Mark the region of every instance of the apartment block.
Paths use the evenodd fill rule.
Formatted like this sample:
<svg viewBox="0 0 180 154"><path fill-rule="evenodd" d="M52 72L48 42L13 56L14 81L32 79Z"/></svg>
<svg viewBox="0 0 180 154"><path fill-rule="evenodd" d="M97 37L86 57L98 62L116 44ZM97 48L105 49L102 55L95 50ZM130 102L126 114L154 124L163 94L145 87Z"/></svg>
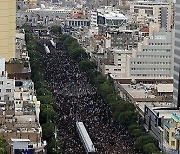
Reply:
<svg viewBox="0 0 180 154"><path fill-rule="evenodd" d="M14 97L15 84L15 80L13 79L8 79L7 71L5 69L5 58L0 58L0 102L5 101L13 101Z"/></svg>
<svg viewBox="0 0 180 154"><path fill-rule="evenodd" d="M0 56L5 58L6 61L9 61L10 59L15 57L15 45L16 21L16 0L1 0L0 3L0 38Z"/></svg>
<svg viewBox="0 0 180 154"><path fill-rule="evenodd" d="M129 68L130 66L130 59L132 55L133 50L126 50L114 49L110 49L106 51L107 53L107 54L106 58L102 58L101 63L101 70L104 75L106 75L110 73L112 76L125 77L129 76L130 72Z"/></svg>
<svg viewBox="0 0 180 154"><path fill-rule="evenodd" d="M173 77L173 50L172 41L173 41L172 37L173 33L172 32L158 31L160 32L153 31L149 38L148 37L144 38L143 42L139 42L137 50L132 54L131 65L130 67L131 71L130 76L133 77L145 77L152 78L156 77L160 78L165 77L169 78Z"/></svg>
<svg viewBox="0 0 180 154"><path fill-rule="evenodd" d="M175 42L174 59L174 94L173 96L174 102L177 106L179 109L180 105L180 1L177 0L176 3L176 9L175 26Z"/></svg>
<svg viewBox="0 0 180 154"><path fill-rule="evenodd" d="M167 151L173 151L174 153L178 153L178 152L180 148L179 142L180 136L180 128L179 130L180 124L180 117L179 113L174 112L174 113L171 114L171 119L165 122L164 124L163 139L165 148L166 146Z"/></svg>
<svg viewBox="0 0 180 154"><path fill-rule="evenodd" d="M149 23L147 22L152 21L155 23L159 23L161 28L165 28L166 30L170 30L174 25L174 10L173 12L174 7L173 3L168 2L164 2L160 1L161 2L155 1L135 1L130 3L130 13L132 14L136 14L137 18L137 22L138 20L141 24L144 23Z"/></svg>

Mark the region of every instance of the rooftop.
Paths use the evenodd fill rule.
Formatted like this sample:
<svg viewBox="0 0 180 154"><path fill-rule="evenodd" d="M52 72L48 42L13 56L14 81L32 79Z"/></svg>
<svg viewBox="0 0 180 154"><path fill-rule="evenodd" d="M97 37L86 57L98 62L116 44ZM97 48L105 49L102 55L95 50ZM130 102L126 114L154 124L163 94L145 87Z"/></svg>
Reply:
<svg viewBox="0 0 180 154"><path fill-rule="evenodd" d="M19 139L11 138L11 141L14 142L30 142L30 140L28 139Z"/></svg>
<svg viewBox="0 0 180 154"><path fill-rule="evenodd" d="M107 19L117 19L115 20L123 19L127 19L124 15L116 11L107 11L104 13L100 15L103 16Z"/></svg>

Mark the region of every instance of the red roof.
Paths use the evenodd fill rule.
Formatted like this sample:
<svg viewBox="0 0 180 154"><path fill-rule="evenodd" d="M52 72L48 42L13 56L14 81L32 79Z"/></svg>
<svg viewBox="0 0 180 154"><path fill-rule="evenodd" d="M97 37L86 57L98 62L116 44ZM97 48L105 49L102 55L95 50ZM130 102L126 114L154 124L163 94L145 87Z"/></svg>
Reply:
<svg viewBox="0 0 180 154"><path fill-rule="evenodd" d="M72 18L75 19L85 19L89 18L85 15L81 13L77 13L73 15Z"/></svg>
<svg viewBox="0 0 180 154"><path fill-rule="evenodd" d="M140 29L140 32L145 32L149 33L149 27L142 27L144 28Z"/></svg>

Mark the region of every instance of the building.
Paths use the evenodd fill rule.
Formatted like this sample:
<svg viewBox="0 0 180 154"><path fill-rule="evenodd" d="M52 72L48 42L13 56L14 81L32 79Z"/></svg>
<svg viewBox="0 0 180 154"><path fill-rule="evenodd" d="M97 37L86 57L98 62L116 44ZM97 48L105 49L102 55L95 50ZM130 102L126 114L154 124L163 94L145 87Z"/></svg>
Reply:
<svg viewBox="0 0 180 154"><path fill-rule="evenodd" d="M133 50L126 50L114 49L110 50L110 49L106 51L107 53L107 57L102 59L101 62L101 72L105 75L109 74L109 73L113 75L114 76L122 77L126 77L129 76L130 70L129 71L130 63L130 59L132 55Z"/></svg>
<svg viewBox="0 0 180 154"><path fill-rule="evenodd" d="M113 48L128 50L129 49L131 50L132 48L136 48L138 43L138 38L135 34L133 30L123 30L119 31L115 30L111 30L107 31L106 35L106 39L109 40L110 40L110 47Z"/></svg>
<svg viewBox="0 0 180 154"><path fill-rule="evenodd" d="M176 9L175 26L175 42L174 59L174 96L173 94L174 103L177 104L178 109L180 106L180 81L179 83L180 79L180 1L177 0L176 3Z"/></svg>
<svg viewBox="0 0 180 154"><path fill-rule="evenodd" d="M101 11L103 10L98 11L97 18L97 22L99 29L99 34L105 34L107 30L112 28L115 29L113 28L120 29L126 29L125 24L126 26L127 20L127 18L122 14L118 11L111 11L108 7L106 11L106 7L104 11Z"/></svg>
<svg viewBox="0 0 180 154"><path fill-rule="evenodd" d="M170 121L173 113L175 112L179 114L180 113L177 109L173 108L163 107L151 107L147 105L145 105L144 122L144 126L146 130L147 131L154 137L158 140L160 148L166 153L167 151L167 147L164 143L168 141L162 136L164 136L163 133L165 133L167 128L163 126L165 125Z"/></svg>
<svg viewBox="0 0 180 154"><path fill-rule="evenodd" d="M164 131L163 135L164 145L166 149L166 151L171 151L176 154L176 153L180 153L178 152L180 149L179 141L180 139L180 129L179 131L180 125L180 113L175 112L171 114L171 119L165 122L164 125Z"/></svg>
<svg viewBox="0 0 180 154"><path fill-rule="evenodd" d="M38 2L37 0L29 0L29 5L32 7L36 7Z"/></svg>
<svg viewBox="0 0 180 154"><path fill-rule="evenodd" d="M66 20L66 25L70 27L89 27L90 25L90 20L85 10L74 10L70 18L69 16Z"/></svg>
<svg viewBox="0 0 180 154"><path fill-rule="evenodd" d="M7 71L5 69L5 58L0 58L0 102L9 101L13 101L14 99L15 82L15 80L13 79L8 79Z"/></svg>
<svg viewBox="0 0 180 154"><path fill-rule="evenodd" d="M47 26L58 25L62 25L62 23L64 23L66 18L71 15L72 9L60 7L45 7L42 3L41 7L36 8L28 9L24 11L17 11L16 15L17 25L17 26L21 26L26 23L27 23L33 26Z"/></svg>
<svg viewBox="0 0 180 154"><path fill-rule="evenodd" d="M159 78L166 77L168 78L173 77L173 47L172 42L174 41L172 35L173 37L173 32L157 31L153 30L149 37L144 38L143 42L139 42L137 50L132 54L131 65L130 67L131 71L130 76L133 77L146 77L150 78L159 77Z"/></svg>
<svg viewBox="0 0 180 154"><path fill-rule="evenodd" d="M173 27L174 23L174 16L173 7L174 7L173 3L164 2L160 2L154 1L156 2L150 1L135 1L130 3L130 13L133 14L137 15L137 21L139 21L141 23L145 23L151 20L152 21L156 23L159 23L161 28L163 27L164 28L167 30L169 30Z"/></svg>
<svg viewBox="0 0 180 154"><path fill-rule="evenodd" d="M0 56L5 58L6 61L9 61L10 59L15 57L15 45L16 23L16 0L1 0L0 3L0 38Z"/></svg>

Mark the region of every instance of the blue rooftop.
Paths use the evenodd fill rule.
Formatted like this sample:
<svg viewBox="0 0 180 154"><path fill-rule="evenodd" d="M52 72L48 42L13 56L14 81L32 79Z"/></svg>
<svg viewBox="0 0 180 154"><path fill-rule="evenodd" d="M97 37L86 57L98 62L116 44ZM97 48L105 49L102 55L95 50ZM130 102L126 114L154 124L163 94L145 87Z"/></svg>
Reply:
<svg viewBox="0 0 180 154"><path fill-rule="evenodd" d="M171 117L175 122L179 122L180 121L180 117L175 113L172 113Z"/></svg>
<svg viewBox="0 0 180 154"><path fill-rule="evenodd" d="M169 130L171 126L171 125L169 121L168 120L165 124L165 125Z"/></svg>

